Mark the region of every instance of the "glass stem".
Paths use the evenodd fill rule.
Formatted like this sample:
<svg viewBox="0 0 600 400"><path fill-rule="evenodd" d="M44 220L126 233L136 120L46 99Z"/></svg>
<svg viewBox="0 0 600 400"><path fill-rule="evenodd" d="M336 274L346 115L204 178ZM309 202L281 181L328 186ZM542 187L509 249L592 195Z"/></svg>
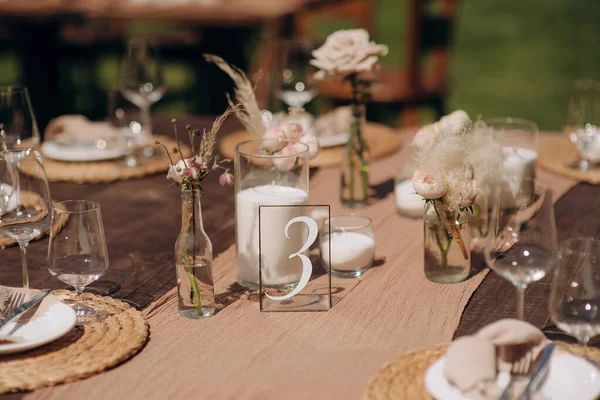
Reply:
<svg viewBox="0 0 600 400"><path fill-rule="evenodd" d="M525 288L520 286L517 286L517 317L520 321L525 319L524 314L524 308L525 292Z"/></svg>
<svg viewBox="0 0 600 400"><path fill-rule="evenodd" d="M144 106L140 108L140 118L142 126L142 132L144 139L144 144L146 145L150 144L152 135L151 119L150 114L150 108L148 105L144 105Z"/></svg>
<svg viewBox="0 0 600 400"><path fill-rule="evenodd" d="M28 242L19 242L20 249L21 251L22 271L23 287L25 288L29 288L29 278L27 260L27 250Z"/></svg>

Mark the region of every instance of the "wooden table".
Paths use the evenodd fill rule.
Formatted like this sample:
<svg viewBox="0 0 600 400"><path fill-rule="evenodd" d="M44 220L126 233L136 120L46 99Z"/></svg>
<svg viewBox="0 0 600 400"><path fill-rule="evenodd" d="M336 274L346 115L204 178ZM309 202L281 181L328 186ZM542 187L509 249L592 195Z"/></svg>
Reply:
<svg viewBox="0 0 600 400"><path fill-rule="evenodd" d="M137 180L98 185L52 184L51 191L55 200L83 198L100 202L102 209L111 263L107 275L94 288L143 308L175 286L172 247L180 226L179 215L180 201L177 189L167 187L167 180L161 175ZM500 318L514 316L514 287L491 272L474 294L464 312L456 336L472 332L482 325ZM583 205L589 210L599 210L600 188L583 183L573 187L556 205L557 224L561 237L570 233L595 234L600 226L600 212L582 213L578 211ZM203 199L203 212L206 230L210 235L216 255L228 248L234 242L234 213L232 189L219 187L214 176L205 184L205 191L210 194ZM31 244L29 253L31 281L34 287L63 287L58 281L50 276L44 265L47 243L45 239ZM548 318L547 307L548 281L544 280L528 289L526 297L526 317L539 326L544 326ZM19 252L17 248L3 250L0 272L0 284L20 285ZM540 177L550 179L556 192L562 194L575 183L540 172ZM392 195L393 184L390 179L377 184L379 199ZM60 388L44 390L44 397L53 398L70 392ZM180 120L201 127L207 123L206 119L188 121ZM307 386L305 396L316 395L318 389ZM236 127L234 121L224 126L223 133ZM198 367L209 374L211 365L204 365ZM251 397L252 393L238 392L241 397ZM102 381L102 375L94 378L97 385ZM310 382L310 369L303 378ZM2 398L22 398L22 394ZM173 382L173 385L184 385L184 382ZM221 375L227 371L212 371ZM111 376L115 379L118 368ZM544 136L542 140L550 140L549 136ZM237 378L231 377L233 386ZM406 131L407 138L412 131Z"/></svg>

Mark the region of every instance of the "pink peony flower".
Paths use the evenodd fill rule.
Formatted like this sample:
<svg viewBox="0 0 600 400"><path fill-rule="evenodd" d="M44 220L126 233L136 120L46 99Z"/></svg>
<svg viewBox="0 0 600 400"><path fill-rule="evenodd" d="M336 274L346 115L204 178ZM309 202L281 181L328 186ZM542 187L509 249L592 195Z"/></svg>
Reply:
<svg viewBox="0 0 600 400"><path fill-rule="evenodd" d="M417 193L426 199L436 199L441 197L445 194L447 190L447 186L443 179L440 178L431 173L422 171L415 171L412 180L413 186Z"/></svg>
<svg viewBox="0 0 600 400"><path fill-rule="evenodd" d="M281 141L286 138L286 134L285 129L281 126L277 126L269 129L264 133L263 138L262 148L267 151L274 153L281 149L285 144Z"/></svg>
<svg viewBox="0 0 600 400"><path fill-rule="evenodd" d="M318 140L316 136L312 134L305 134L300 140L300 142L305 143L309 148L309 158L311 159L315 158L318 154L320 150Z"/></svg>
<svg viewBox="0 0 600 400"><path fill-rule="evenodd" d="M274 166L278 169L282 171L288 171L294 168L297 159L294 155L296 154L296 150L294 144L289 144L274 154L275 158L274 157L272 161Z"/></svg>
<svg viewBox="0 0 600 400"><path fill-rule="evenodd" d="M281 125L279 126L284 129L285 134L284 132L285 139L296 141L300 141L302 137L303 131L302 125L293 122L289 122Z"/></svg>
<svg viewBox="0 0 600 400"><path fill-rule="evenodd" d="M227 171L225 171L219 178L219 184L222 186L233 186L234 180L234 178L232 174Z"/></svg>

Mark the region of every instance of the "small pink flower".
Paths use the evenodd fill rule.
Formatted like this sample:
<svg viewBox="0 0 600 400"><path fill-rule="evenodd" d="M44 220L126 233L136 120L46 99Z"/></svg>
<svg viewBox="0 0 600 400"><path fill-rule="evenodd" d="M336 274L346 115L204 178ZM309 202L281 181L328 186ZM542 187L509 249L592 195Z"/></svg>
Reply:
<svg viewBox="0 0 600 400"><path fill-rule="evenodd" d="M200 171L206 169L207 167L201 156L196 156L185 160L188 166L196 169Z"/></svg>
<svg viewBox="0 0 600 400"><path fill-rule="evenodd" d="M305 134L300 140L300 142L305 143L309 148L309 158L311 159L315 158L318 154L320 150L318 140L316 136L312 134Z"/></svg>
<svg viewBox="0 0 600 400"><path fill-rule="evenodd" d="M282 171L289 171L293 169L296 163L297 157L293 156L297 153L294 144L289 144L279 151L274 154L275 158L274 157L272 161L274 166L278 169Z"/></svg>
<svg viewBox="0 0 600 400"><path fill-rule="evenodd" d="M184 179L193 179L191 180L197 179L198 175L198 170L195 168L189 167L183 168L181 175Z"/></svg>
<svg viewBox="0 0 600 400"><path fill-rule="evenodd" d="M263 136L263 140L262 147L263 149L273 153L281 149L285 145L282 141L285 137L285 132L284 128L280 126L275 127L271 128L266 131Z"/></svg>
<svg viewBox="0 0 600 400"><path fill-rule="evenodd" d="M167 175L167 179L171 179L175 181L176 182L181 182L184 178L183 174L183 170L189 165L186 159L185 163L183 160L179 160L175 165L171 165L169 168L168 174Z"/></svg>
<svg viewBox="0 0 600 400"><path fill-rule="evenodd" d="M285 123L279 126L284 129L284 133L285 139L296 141L300 141L302 137L303 133L303 130L302 125L292 122L288 122L290 123Z"/></svg>
<svg viewBox="0 0 600 400"><path fill-rule="evenodd" d="M446 193L447 189L447 185L444 180L438 177L431 173L422 171L415 171L412 180L413 186L417 193L426 199L437 199L441 197Z"/></svg>
<svg viewBox="0 0 600 400"><path fill-rule="evenodd" d="M219 178L219 184L222 186L233 186L234 180L234 178L232 174L227 171L225 171Z"/></svg>

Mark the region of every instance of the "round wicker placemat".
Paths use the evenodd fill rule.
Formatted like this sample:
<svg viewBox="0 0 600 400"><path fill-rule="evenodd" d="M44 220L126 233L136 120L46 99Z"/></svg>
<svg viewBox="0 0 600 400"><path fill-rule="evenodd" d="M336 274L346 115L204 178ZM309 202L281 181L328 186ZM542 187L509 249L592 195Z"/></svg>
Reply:
<svg viewBox="0 0 600 400"><path fill-rule="evenodd" d="M369 146L371 156L374 160L379 159L392 154L400 148L402 136L398 134L391 128L382 124L367 122L365 126L365 138ZM322 148L318 156L310 161L310 167L335 167L340 165L345 147L343 146ZM242 130L225 135L221 140L219 146L219 151L225 158L235 159L235 145L243 141L255 138L251 133Z"/></svg>
<svg viewBox="0 0 600 400"><path fill-rule="evenodd" d="M424 382L424 375L430 365L445 354L448 344L441 344L435 346L416 350L403 355L382 367L369 381L363 399L368 400L385 400L406 399L417 400L424 399L428 400L432 398L425 387ZM587 348L578 344L570 344L562 342L556 342L559 349L570 353L589 358L597 362L600 361L600 349L592 347Z"/></svg>
<svg viewBox="0 0 600 400"><path fill-rule="evenodd" d="M593 168L587 171L580 170L575 166L579 159L579 155L575 146L568 138L561 136L556 138L549 143L541 147L538 152L538 165L544 169L562 176L583 182L594 184L600 184L600 168Z"/></svg>
<svg viewBox="0 0 600 400"><path fill-rule="evenodd" d="M149 329L143 314L123 302L107 297L84 293L80 302L108 311L109 316L103 321L88 325L73 328L67 335L51 343L31 351L8 356L0 356L0 393L32 390L47 386L51 386L84 378L104 371L132 357L142 348L148 337ZM58 290L53 293L67 303L74 302L76 295L73 291Z"/></svg>
<svg viewBox="0 0 600 400"><path fill-rule="evenodd" d="M53 182L96 183L103 183L136 178L155 174L162 171L167 171L170 164L169 159L162 146L152 144L155 147L154 156L148 158L135 167L127 167L122 159L92 162L67 162L55 160L48 157L44 157L44 164L48 181ZM157 140L162 143L170 150L176 147L176 141L167 136L154 136L153 140ZM189 152L188 147L181 151Z"/></svg>

